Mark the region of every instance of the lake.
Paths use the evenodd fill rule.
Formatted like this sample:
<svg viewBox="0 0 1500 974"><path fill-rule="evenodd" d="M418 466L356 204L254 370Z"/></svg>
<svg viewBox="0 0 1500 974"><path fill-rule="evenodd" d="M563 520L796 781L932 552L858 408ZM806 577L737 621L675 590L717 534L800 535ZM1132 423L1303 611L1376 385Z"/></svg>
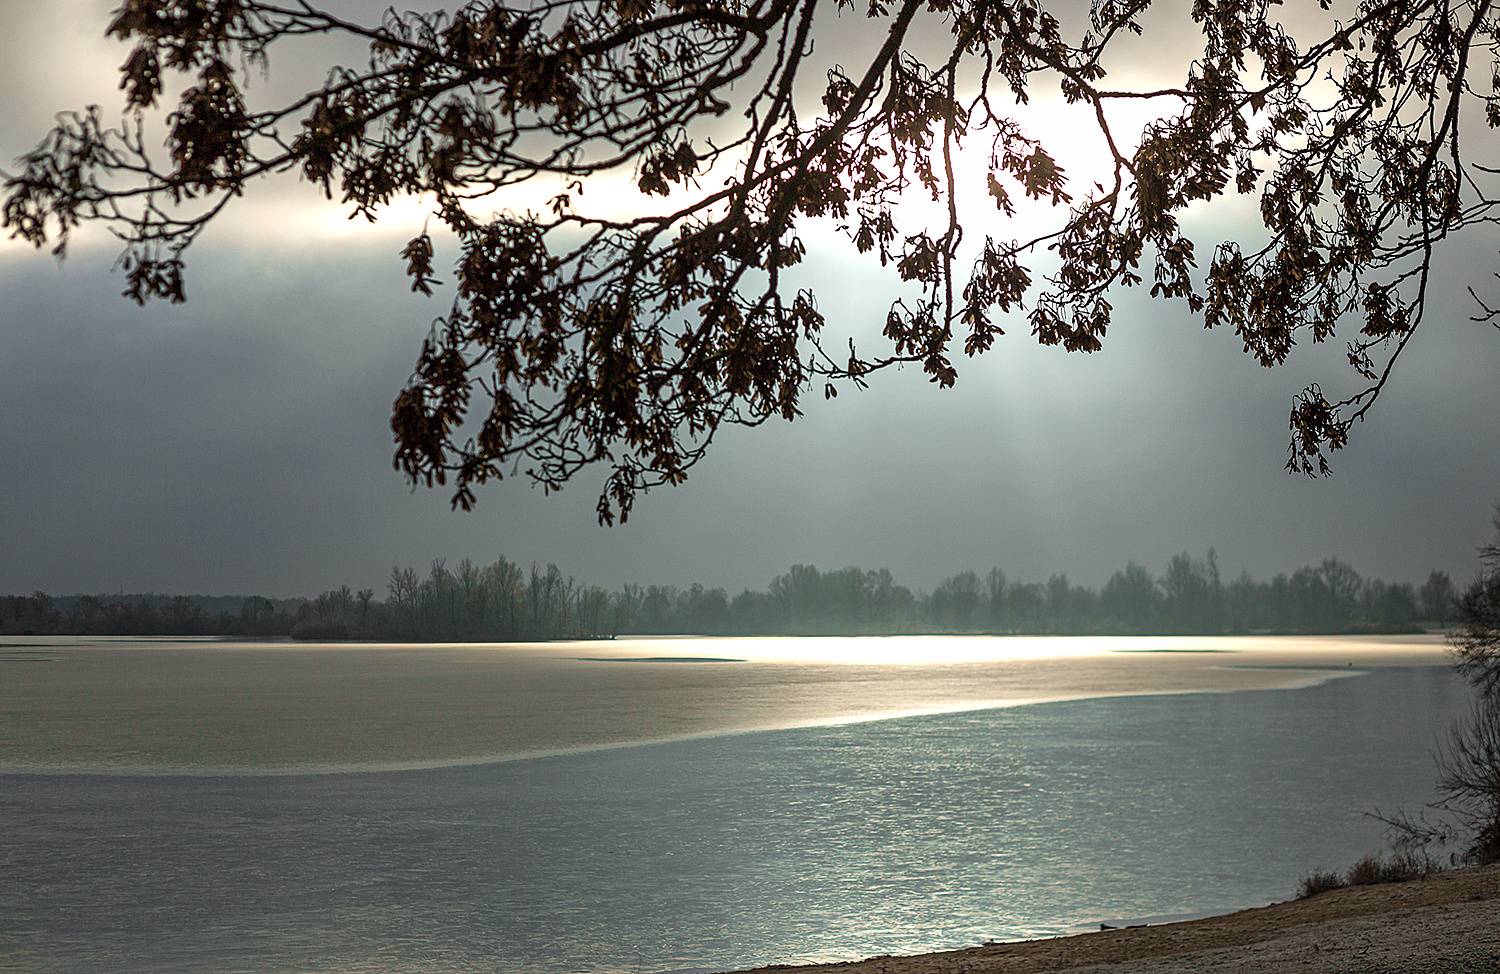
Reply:
<svg viewBox="0 0 1500 974"><path fill-rule="evenodd" d="M1288 898L1307 871L1342 867L1382 845L1381 826L1362 813L1417 808L1432 795L1431 746L1468 700L1433 640L999 641L665 641L502 648L364 648L34 641L6 648L0 788L0 969L259 972L671 971L837 960L1070 932L1109 922L1216 912ZM354 741L321 709L345 706L365 735ZM44 747L23 722L53 730ZM156 742L163 729L199 740Z"/></svg>

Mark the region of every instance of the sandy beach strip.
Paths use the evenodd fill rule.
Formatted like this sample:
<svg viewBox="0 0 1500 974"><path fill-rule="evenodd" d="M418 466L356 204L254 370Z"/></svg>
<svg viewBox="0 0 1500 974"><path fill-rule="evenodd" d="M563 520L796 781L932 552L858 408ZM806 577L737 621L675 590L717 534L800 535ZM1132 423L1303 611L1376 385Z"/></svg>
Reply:
<svg viewBox="0 0 1500 974"><path fill-rule="evenodd" d="M1443 665L1446 647L1438 637L1111 638L1067 637L895 637L855 639L649 639L583 643L382 645L40 639L7 643L0 687L0 770L261 771L374 770L477 762L715 734L817 725L891 716L1119 695L1294 688L1378 666Z"/></svg>
<svg viewBox="0 0 1500 974"><path fill-rule="evenodd" d="M842 964L761 968L760 972L793 970L800 974L1028 974L1057 971L1127 974L1489 974L1500 971L1500 864L1482 869L1453 871L1406 883L1338 889L1315 897L1203 919L1015 943L999 943L945 952L903 957L878 957Z"/></svg>

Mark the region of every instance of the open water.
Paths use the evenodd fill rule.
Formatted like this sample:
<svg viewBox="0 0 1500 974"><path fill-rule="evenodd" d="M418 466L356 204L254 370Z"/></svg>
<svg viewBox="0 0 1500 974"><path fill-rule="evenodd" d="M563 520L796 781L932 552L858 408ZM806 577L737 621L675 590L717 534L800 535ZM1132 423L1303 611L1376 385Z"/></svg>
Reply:
<svg viewBox="0 0 1500 974"><path fill-rule="evenodd" d="M1288 898L1312 868L1339 868L1382 846L1381 825L1361 813L1418 808L1431 797L1434 740L1467 705L1467 692L1446 667L1394 667L1301 689L1108 698L733 735L491 764L418 771L289 775L0 774L0 970L85 972L535 972L713 970L914 952L1075 931L1094 924L1224 911Z"/></svg>

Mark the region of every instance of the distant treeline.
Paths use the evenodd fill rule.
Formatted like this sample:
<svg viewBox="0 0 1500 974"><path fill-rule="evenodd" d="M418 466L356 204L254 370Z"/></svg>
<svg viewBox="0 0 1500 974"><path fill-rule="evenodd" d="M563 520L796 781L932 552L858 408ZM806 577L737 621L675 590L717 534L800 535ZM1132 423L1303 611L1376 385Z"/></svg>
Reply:
<svg viewBox="0 0 1500 974"><path fill-rule="evenodd" d="M0 634L132 635L269 637L289 635L297 620L297 612L307 599L273 600L260 597L142 594L51 596L39 590L30 596L0 596Z"/></svg>
<svg viewBox="0 0 1500 974"><path fill-rule="evenodd" d="M465 559L455 570L436 560L424 578L411 568L393 570L383 602L372 589L327 591L310 600L184 596L0 596L0 633L172 635L391 641L510 641L611 637L619 634L806 635L926 633L1081 634L1399 633L1448 624L1456 589L1446 573L1434 570L1422 586L1362 578L1350 565L1335 558L1260 583L1245 573L1225 583L1211 548L1206 557L1174 556L1159 577L1133 562L1114 574L1101 591L1071 584L1065 575L1054 575L1046 583L1010 581L1000 569L955 574L929 593L914 593L884 569L823 571L802 564L773 579L766 591L746 590L731 598L723 588L627 585L620 593L580 584L553 565L525 569L503 557L484 567Z"/></svg>

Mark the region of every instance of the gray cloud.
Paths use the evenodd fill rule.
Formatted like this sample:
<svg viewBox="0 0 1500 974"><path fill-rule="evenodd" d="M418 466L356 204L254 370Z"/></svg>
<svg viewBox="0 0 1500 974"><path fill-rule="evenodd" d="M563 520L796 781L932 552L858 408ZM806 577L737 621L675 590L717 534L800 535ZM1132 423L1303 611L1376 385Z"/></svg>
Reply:
<svg viewBox="0 0 1500 974"><path fill-rule="evenodd" d="M1125 292L1105 351L1085 357L1037 347L1020 320L983 360L961 361L958 388L939 391L914 370L876 377L871 390L824 402L813 392L798 422L726 432L685 486L644 496L628 526L599 529L592 510L602 471L549 498L519 479L490 486L474 514L451 513L442 492L411 491L391 468L387 410L441 301L411 296L398 270L403 226L348 238L297 239L291 222L260 235L217 233L192 258L188 305L136 308L119 298L108 247L84 246L61 268L45 256L0 248L0 524L0 592L141 590L305 594L343 583L381 588L392 563L422 565L434 557L552 561L583 580L614 586L630 581L761 587L793 562L888 568L909 585L929 588L948 573L997 565L1014 578L1040 579L1055 571L1095 586L1131 558L1157 571L1172 553L1216 546L1223 570L1265 576L1338 554L1370 576L1420 581L1432 567L1466 578L1500 488L1499 335L1466 319L1473 307L1461 285L1486 276L1494 255L1489 244L1449 252L1439 305L1330 481L1310 482L1282 472L1290 397L1312 379L1343 390L1342 346L1302 351L1285 369L1260 370L1227 334L1207 333L1180 309ZM873 262L815 249L806 272L834 326L871 341L896 286ZM28 70L5 57L0 154L8 158L32 144L54 108L78 103L79 90L54 90L58 72L13 88ZM72 19L110 4L6 5L32 32L67 30L90 79L105 47ZM30 50L24 31L7 33L5 55ZM97 101L114 95L110 55Z"/></svg>

